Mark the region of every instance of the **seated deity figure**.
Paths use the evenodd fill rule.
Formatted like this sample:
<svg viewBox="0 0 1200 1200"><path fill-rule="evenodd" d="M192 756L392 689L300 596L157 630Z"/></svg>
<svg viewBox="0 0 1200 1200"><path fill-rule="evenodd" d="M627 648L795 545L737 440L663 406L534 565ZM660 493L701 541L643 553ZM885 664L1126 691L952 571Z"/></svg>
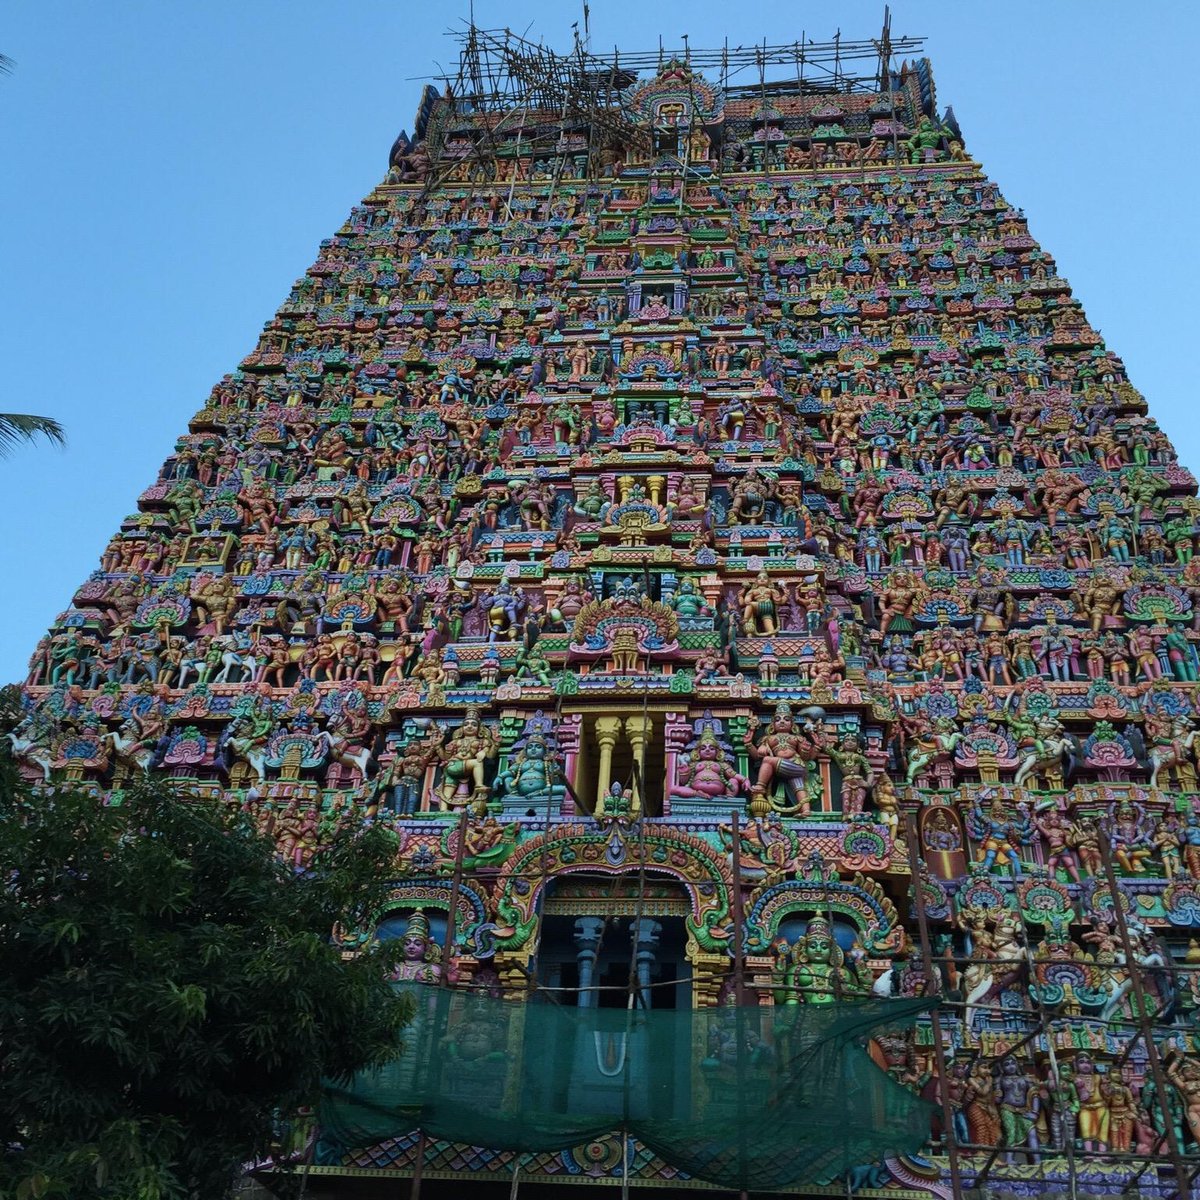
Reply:
<svg viewBox="0 0 1200 1200"><path fill-rule="evenodd" d="M577 577L570 577L565 582L548 615L550 623L557 627L570 627L585 605L592 602L594 597L590 590Z"/></svg>
<svg viewBox="0 0 1200 1200"><path fill-rule="evenodd" d="M667 603L681 619L694 619L711 616L713 611L704 598L697 590L694 582L687 578L680 582L679 587Z"/></svg>
<svg viewBox="0 0 1200 1200"><path fill-rule="evenodd" d="M572 510L575 514L591 521L602 521L612 504L602 484L598 479L593 479Z"/></svg>
<svg viewBox="0 0 1200 1200"><path fill-rule="evenodd" d="M504 799L528 805L531 809L551 803L560 803L566 794L559 757L542 734L531 735L496 779L496 794Z"/></svg>
<svg viewBox="0 0 1200 1200"><path fill-rule="evenodd" d="M694 481L685 476L675 489L668 492L667 511L671 519L679 521L693 520L703 515L706 505Z"/></svg>
<svg viewBox="0 0 1200 1200"><path fill-rule="evenodd" d="M866 997L870 992L873 981L872 972L862 956L850 961L837 942L827 918L815 915L808 923L805 934L792 945L777 945L778 960L772 974L776 988L775 1003L787 1005L806 1004L824 1006L840 1001Z"/></svg>
<svg viewBox="0 0 1200 1200"><path fill-rule="evenodd" d="M706 729L692 753L682 760L677 772L677 782L670 786L671 793L680 797L713 800L737 796L750 787L749 780L739 774L731 763L732 756L725 751L711 729Z"/></svg>

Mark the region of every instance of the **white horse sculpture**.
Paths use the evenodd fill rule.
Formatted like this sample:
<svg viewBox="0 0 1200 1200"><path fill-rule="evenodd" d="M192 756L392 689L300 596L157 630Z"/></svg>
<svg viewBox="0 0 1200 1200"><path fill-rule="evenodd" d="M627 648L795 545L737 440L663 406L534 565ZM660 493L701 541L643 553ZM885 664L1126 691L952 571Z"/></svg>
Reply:
<svg viewBox="0 0 1200 1200"><path fill-rule="evenodd" d="M127 766L139 771L147 771L154 757L154 748L139 744L137 727L127 720L118 731L110 731L102 735L102 740L109 740L117 758Z"/></svg>
<svg viewBox="0 0 1200 1200"><path fill-rule="evenodd" d="M1023 786L1031 777L1057 770L1064 774L1069 770L1070 759L1074 752L1074 744L1069 736L1045 738L1043 742L1045 752L1040 752L1034 747L1028 747L1020 761L1014 777L1014 786Z"/></svg>
<svg viewBox="0 0 1200 1200"><path fill-rule="evenodd" d="M199 651L193 646L180 660L178 681L175 686L181 689L186 685L188 674L195 674L197 683L205 683L206 663L205 654Z"/></svg>
<svg viewBox="0 0 1200 1200"><path fill-rule="evenodd" d="M333 762L357 768L364 782L367 780L369 767L374 760L371 750L360 744L354 744L344 737L323 729L320 736L325 751Z"/></svg>
<svg viewBox="0 0 1200 1200"><path fill-rule="evenodd" d="M1113 967L1107 973L1107 983L1109 997L1100 1015L1102 1020L1111 1020L1118 1017L1121 1004L1133 990L1133 978L1127 967L1128 960L1122 947L1115 952ZM1139 931L1136 926L1131 929L1134 957L1137 966L1144 971L1165 970L1167 965L1164 955L1144 930Z"/></svg>
<svg viewBox="0 0 1200 1200"><path fill-rule="evenodd" d="M966 1028L972 1028L975 1015L995 990L1009 983L1017 977L1025 964L1024 951L1018 939L1018 929L1009 916L1003 915L996 921L994 934L982 922L971 925L968 940L968 953L979 961L972 962L964 973L963 980L965 993L964 1016Z"/></svg>
<svg viewBox="0 0 1200 1200"><path fill-rule="evenodd" d="M4 735L9 743L13 758L39 768L42 772L44 782L50 782L51 774L52 754L46 745L22 730L24 726L22 725Z"/></svg>
<svg viewBox="0 0 1200 1200"><path fill-rule="evenodd" d="M231 635L223 635L213 639L212 645L221 648L221 668L215 676L212 682L217 683L243 682L254 678L259 665L258 657L253 651L249 635L239 632ZM231 677L233 671L237 672L238 678Z"/></svg>
<svg viewBox="0 0 1200 1200"><path fill-rule="evenodd" d="M1198 730L1192 730L1179 738L1152 746L1149 752L1149 758L1152 768L1150 783L1151 788L1157 788L1160 771L1177 766L1186 760L1185 752L1191 749L1198 734Z"/></svg>
<svg viewBox="0 0 1200 1200"><path fill-rule="evenodd" d="M241 718L237 718L228 725L221 735L218 744L218 757L223 757L228 770L232 765L231 759L238 759L246 763L255 774L260 782L266 782L266 747L262 742L239 732L245 727L245 723Z"/></svg>

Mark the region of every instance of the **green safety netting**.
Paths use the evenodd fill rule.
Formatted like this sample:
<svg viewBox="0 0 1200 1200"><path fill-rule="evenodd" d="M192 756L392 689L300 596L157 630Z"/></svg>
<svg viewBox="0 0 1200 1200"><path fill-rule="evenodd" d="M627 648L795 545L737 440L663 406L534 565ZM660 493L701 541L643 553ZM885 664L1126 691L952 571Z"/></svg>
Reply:
<svg viewBox="0 0 1200 1200"><path fill-rule="evenodd" d="M674 1166L697 1178L738 1189L767 1189L797 1182L826 1182L855 1166L920 1149L928 1139L933 1106L893 1080L867 1053L868 1038L909 1025L936 1002L928 999L668 1010L585 1008L545 1002L515 1003L473 994L418 987L416 1018L405 1034L405 1054L384 1069L359 1075L347 1086L326 1085L319 1115L323 1142L348 1149L373 1145L418 1128L433 1137L475 1146L518 1151L562 1150L622 1129Z"/></svg>

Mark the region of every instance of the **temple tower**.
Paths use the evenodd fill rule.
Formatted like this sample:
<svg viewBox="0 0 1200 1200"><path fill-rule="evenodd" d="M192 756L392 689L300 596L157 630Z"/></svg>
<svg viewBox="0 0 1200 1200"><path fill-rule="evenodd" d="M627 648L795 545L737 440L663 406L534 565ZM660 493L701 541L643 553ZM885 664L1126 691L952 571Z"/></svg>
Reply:
<svg viewBox="0 0 1200 1200"><path fill-rule="evenodd" d="M404 842L391 908L365 936L406 937L406 980L507 1000L706 1014L734 1000L757 1011L754 1070L765 1071L787 1008L941 992L941 1012L870 1044L880 1073L939 1106L924 1157L892 1158L836 1185L952 1194L1036 1161L1021 1186L1058 1193L1077 1183L1077 1155L1092 1154L1103 1191L1169 1195L1185 1154L1200 1154L1196 1049L1198 884L1196 484L1018 211L974 161L915 41L893 41L875 73L854 77L829 48L765 47L756 84L734 83L739 53L540 57L510 34L471 29L458 76L423 96L413 136L397 139L384 177L320 251L241 364L218 383L35 655L12 745L30 779L112 790L149 768L251 810L299 870L326 831L344 822L389 821ZM565 1151L524 1154L422 1135L409 1124L374 1146L319 1141L314 1195L346 1176L470 1180L566 1180L687 1182L668 1145L653 1153L617 1132ZM603 1094L621 1112L616 1035L562 1053L562 1103ZM739 1043L714 1023L670 1094L728 1103L724 1072ZM485 1047L497 1074L459 1076L460 1102L521 1057L503 1037ZM451 913L453 965L437 961Z"/></svg>

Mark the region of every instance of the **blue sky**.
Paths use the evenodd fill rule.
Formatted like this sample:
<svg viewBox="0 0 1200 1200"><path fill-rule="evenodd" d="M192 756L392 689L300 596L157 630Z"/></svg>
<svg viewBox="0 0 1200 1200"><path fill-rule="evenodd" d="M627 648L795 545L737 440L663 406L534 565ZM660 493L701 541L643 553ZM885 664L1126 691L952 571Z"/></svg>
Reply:
<svg viewBox="0 0 1200 1200"><path fill-rule="evenodd" d="M17 61L16 73L0 82L0 214L2 409L53 414L68 426L68 449L24 449L0 465L0 681L19 678L36 640L98 563L100 553L216 380L253 347L259 330L351 207L381 177L395 132L410 127L422 77L454 58L445 30L468 13L468 4L396 1L354 5L316 0L9 0L0 13L0 51ZM1190 3L1121 4L1078 0L893 2L893 32L927 34L941 105L953 104L968 144L1072 282L1091 320L1121 356L1187 465L1200 469L1200 422L1192 395L1195 290L1198 277L1195 46L1200 35L1200 6ZM590 0L594 46L679 47L684 33L695 47L762 40L875 36L883 4ZM583 8L572 0L475 0L476 21L539 35L565 49Z"/></svg>

